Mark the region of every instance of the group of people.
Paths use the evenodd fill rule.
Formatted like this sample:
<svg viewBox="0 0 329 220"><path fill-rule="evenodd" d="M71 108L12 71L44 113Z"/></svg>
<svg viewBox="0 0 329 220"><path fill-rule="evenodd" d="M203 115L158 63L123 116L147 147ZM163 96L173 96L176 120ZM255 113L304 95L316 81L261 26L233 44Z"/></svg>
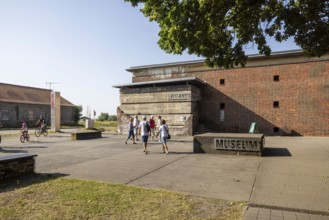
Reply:
<svg viewBox="0 0 329 220"><path fill-rule="evenodd" d="M42 116L41 115L38 121L37 120L36 126L42 128L40 129L44 129L46 126L46 121L44 117ZM23 120L21 129L20 131L23 136L24 134L24 137L26 137L28 133L28 126L25 120Z"/></svg>
<svg viewBox="0 0 329 220"><path fill-rule="evenodd" d="M144 149L144 153L146 154L148 153L147 149L147 145L149 136L151 136L152 141L156 141L154 139L160 135L160 139L159 140L162 144L163 149L163 153L167 154L169 153L167 143L168 137L170 136L169 132L169 128L165 120L160 117L162 116L158 116L158 120L156 125L153 114L148 121L146 116L143 116L142 121L139 121L138 117L136 114L135 118L131 118L128 124L128 136L125 142L127 145L127 142L130 138L133 142L133 144L136 144L136 141L139 141L138 136L140 135L141 137Z"/></svg>

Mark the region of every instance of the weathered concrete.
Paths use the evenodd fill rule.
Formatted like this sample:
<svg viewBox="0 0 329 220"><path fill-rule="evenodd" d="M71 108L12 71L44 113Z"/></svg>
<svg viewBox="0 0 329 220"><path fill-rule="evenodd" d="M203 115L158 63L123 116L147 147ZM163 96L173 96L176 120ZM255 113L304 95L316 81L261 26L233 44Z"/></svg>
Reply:
<svg viewBox="0 0 329 220"><path fill-rule="evenodd" d="M28 154L20 153L22 154L18 154L4 155L0 156L0 179L3 179L15 177L24 174L29 174L34 172L35 168L35 160L36 154Z"/></svg>
<svg viewBox="0 0 329 220"><path fill-rule="evenodd" d="M256 155L261 156L263 151L265 139L263 134L252 134L222 133L204 133L206 134L195 135L193 139L193 153L208 153L233 154Z"/></svg>
<svg viewBox="0 0 329 220"><path fill-rule="evenodd" d="M94 130L88 131L89 130L85 131L80 131L72 132L71 135L71 140L84 140L88 139L101 138L102 136L102 132L100 131L92 131Z"/></svg>
<svg viewBox="0 0 329 220"><path fill-rule="evenodd" d="M197 122L198 118L199 102L201 99L200 89L198 87L191 85L186 84L182 85L173 85L169 86L157 85L148 85L143 87L131 88L124 87L120 89L120 104L118 112L117 110L118 122L118 134L127 134L127 130L125 127L128 125L129 117L133 117L136 115L148 115L146 116L154 115L156 120L158 115L161 115L172 128L171 133L174 135L192 135L193 131L193 125ZM189 119L193 122L188 121Z"/></svg>

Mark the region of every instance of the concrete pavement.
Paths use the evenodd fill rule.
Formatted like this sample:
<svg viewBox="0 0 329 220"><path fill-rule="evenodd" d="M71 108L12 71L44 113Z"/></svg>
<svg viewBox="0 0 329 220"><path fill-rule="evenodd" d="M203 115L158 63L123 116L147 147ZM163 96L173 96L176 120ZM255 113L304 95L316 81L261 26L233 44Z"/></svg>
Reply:
<svg viewBox="0 0 329 220"><path fill-rule="evenodd" d="M247 201L250 205L244 219L329 219L329 138L315 137L266 137L266 157L200 154L193 154L193 146L192 137L175 137L169 143L170 155L162 154L161 144L157 142L149 143L149 155L143 154L141 144L124 144L125 136L103 134L103 138L99 139L80 141L70 141L70 133L58 133L38 138L31 135L31 142L22 144L18 138L13 137L3 138L1 145L0 155L18 153L33 153L38 154L36 171L42 173L58 173L69 177L100 181L119 183L150 188L157 188L205 197L224 199L232 201Z"/></svg>

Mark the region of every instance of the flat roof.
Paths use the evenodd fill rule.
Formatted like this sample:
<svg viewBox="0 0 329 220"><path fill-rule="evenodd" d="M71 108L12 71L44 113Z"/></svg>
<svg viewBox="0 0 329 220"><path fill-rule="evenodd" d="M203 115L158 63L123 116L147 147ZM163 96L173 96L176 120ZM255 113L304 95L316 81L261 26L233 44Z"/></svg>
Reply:
<svg viewBox="0 0 329 220"><path fill-rule="evenodd" d="M204 63L205 61L205 59L201 59L199 60L195 60L179 62L175 62L159 64L148 65L138 66L134 66L128 69L126 69L126 71L133 72L137 70L147 69L154 68L160 68L164 67L177 66L193 64ZM270 56L268 57L262 54L252 54L248 55L247 53L248 59L260 59L283 56L302 55L303 55L303 50L299 49L295 49L297 50L280 51L272 52Z"/></svg>
<svg viewBox="0 0 329 220"><path fill-rule="evenodd" d="M150 81L140 82L125 84L118 85L114 85L111 87L117 88L121 88L125 87L130 88L134 88L145 87L163 85L186 85L186 84L190 85L194 85L198 87L200 87L206 85L206 82L196 77L186 77L184 78L179 78L162 80Z"/></svg>

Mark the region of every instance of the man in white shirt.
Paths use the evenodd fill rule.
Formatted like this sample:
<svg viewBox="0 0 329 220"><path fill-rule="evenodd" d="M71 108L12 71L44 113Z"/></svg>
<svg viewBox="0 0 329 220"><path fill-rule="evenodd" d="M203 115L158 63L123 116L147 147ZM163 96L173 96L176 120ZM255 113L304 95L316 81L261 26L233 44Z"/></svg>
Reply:
<svg viewBox="0 0 329 220"><path fill-rule="evenodd" d="M149 153L147 151L147 146L148 138L150 131L150 126L146 119L148 118L145 116L143 116L143 121L139 123L140 134L141 134L143 145L145 154Z"/></svg>

